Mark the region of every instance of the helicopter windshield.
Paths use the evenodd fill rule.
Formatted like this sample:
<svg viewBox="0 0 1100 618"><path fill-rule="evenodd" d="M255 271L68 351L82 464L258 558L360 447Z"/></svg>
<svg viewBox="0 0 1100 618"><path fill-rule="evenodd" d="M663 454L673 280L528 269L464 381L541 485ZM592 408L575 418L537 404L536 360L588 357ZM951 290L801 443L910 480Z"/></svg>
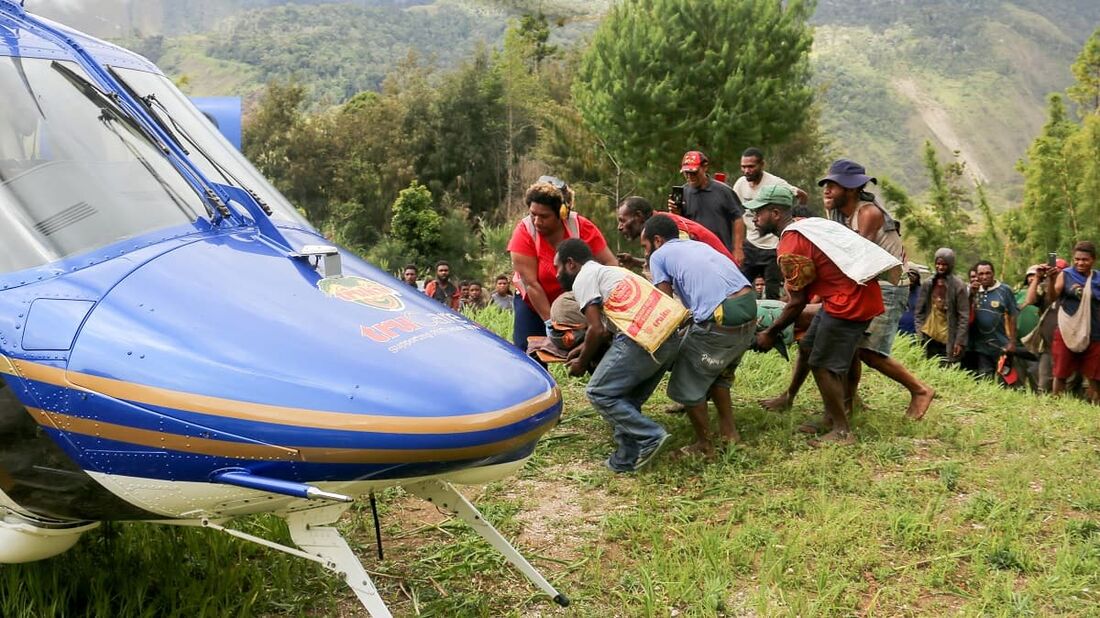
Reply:
<svg viewBox="0 0 1100 618"><path fill-rule="evenodd" d="M75 63L3 55L0 59L0 92L4 93L0 114L0 244L0 273L17 271L62 259L148 232L192 222L208 213L203 201L161 152L154 140L126 118L114 102L91 85L82 69Z"/></svg>
<svg viewBox="0 0 1100 618"><path fill-rule="evenodd" d="M137 70L114 67L113 71L137 97L146 97L152 94L155 98L152 113L157 114L178 139L181 146L190 151L190 157L207 177L220 183L235 185L252 190L272 208L274 217L304 225L309 225L293 206L251 164L246 158L229 143L211 122L198 111L174 85L171 81L162 75Z"/></svg>

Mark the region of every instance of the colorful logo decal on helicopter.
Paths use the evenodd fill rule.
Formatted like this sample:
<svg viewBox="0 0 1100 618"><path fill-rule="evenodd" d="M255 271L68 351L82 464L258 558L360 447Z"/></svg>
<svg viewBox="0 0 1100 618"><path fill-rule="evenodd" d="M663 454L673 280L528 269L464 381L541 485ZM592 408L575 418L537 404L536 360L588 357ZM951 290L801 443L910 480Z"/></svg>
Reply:
<svg viewBox="0 0 1100 618"><path fill-rule="evenodd" d="M387 311L399 311L404 309L404 304L395 290L385 285L358 276L342 276L322 279L318 282L318 287L325 295L341 300L355 303Z"/></svg>

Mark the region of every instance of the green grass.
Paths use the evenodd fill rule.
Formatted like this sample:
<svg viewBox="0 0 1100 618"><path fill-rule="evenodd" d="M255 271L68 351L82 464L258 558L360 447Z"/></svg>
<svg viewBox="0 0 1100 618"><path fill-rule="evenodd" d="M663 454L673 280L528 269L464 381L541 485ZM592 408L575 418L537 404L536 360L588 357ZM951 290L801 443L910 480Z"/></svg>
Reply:
<svg viewBox="0 0 1100 618"><path fill-rule="evenodd" d="M559 377L565 398L565 417L518 476L480 488L463 488L490 518L574 604L568 612L558 610L462 523L395 488L380 497L386 560L376 561L369 509L357 504L341 524L397 616L572 616L912 615L1100 615L1100 485L1096 484L1100 410L1082 403L1005 391L923 360L908 339L900 339L896 355L940 392L926 419L915 424L902 418L906 400L899 386L866 371L862 393L868 409L855 416L856 447L813 450L794 429L802 418L821 406L811 383L789 413L769 414L753 402L784 387L789 367L775 354L747 356L734 387L736 417L747 444L722 454L716 462L658 460L647 472L616 476L601 466L612 445L606 423L585 403L582 380ZM312 564L202 530L132 524L91 533L67 555L37 564L0 567L0 616L355 616L355 600L344 586ZM645 409L674 433L673 447L689 442L692 433L685 418L660 412L668 402L661 388ZM272 517L242 521L244 528L285 541L285 529ZM499 329L508 329L508 315L477 316Z"/></svg>

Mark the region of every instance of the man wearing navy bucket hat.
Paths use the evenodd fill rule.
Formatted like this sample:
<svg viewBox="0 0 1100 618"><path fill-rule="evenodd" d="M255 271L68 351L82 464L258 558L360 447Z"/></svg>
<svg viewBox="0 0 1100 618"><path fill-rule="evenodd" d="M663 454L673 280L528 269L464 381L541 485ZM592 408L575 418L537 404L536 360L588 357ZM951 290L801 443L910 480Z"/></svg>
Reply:
<svg viewBox="0 0 1100 618"><path fill-rule="evenodd" d="M841 159L833 162L826 176L817 182L823 189L824 205L829 217L851 229L888 252L904 265L907 261L900 234L900 225L875 199L874 195L864 190L869 183L877 184L877 179L867 174L863 166L851 160ZM886 312L874 318L860 343L859 358L863 363L902 385L909 391L911 398L906 414L909 419L918 420L923 417L933 399L935 392L931 387L914 376L899 362L890 356L900 320L908 306L908 284L900 279L903 269L886 271L878 278ZM859 363L853 367L854 379L858 381Z"/></svg>

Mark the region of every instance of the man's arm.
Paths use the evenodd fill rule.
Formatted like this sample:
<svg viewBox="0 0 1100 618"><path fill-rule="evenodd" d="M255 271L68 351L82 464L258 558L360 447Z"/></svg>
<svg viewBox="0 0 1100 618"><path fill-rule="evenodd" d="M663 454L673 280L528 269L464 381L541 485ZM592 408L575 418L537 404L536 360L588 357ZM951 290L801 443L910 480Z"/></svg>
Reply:
<svg viewBox="0 0 1100 618"><path fill-rule="evenodd" d="M584 312L587 324L587 328L584 340L581 345L581 351L569 364L569 375L574 376L581 376L590 365L592 360L608 338L610 334L604 326L602 319L602 305L596 301L585 307Z"/></svg>
<svg viewBox="0 0 1100 618"><path fill-rule="evenodd" d="M796 196L796 198L799 204L805 206L808 202L808 194L800 188L792 186L791 187Z"/></svg>
<svg viewBox="0 0 1100 618"><path fill-rule="evenodd" d="M526 299L544 321L550 318L550 302L538 279L538 262L536 257L512 252L511 256L514 270L518 275L526 291Z"/></svg>
<svg viewBox="0 0 1100 618"><path fill-rule="evenodd" d="M1007 285L1002 284L1001 291L1006 294L1006 299L1003 305L1004 312L1005 330L1008 339L1008 343L1005 347L1005 352L1010 354L1016 352L1017 328L1017 322L1019 310L1015 300L1015 295Z"/></svg>
<svg viewBox="0 0 1100 618"><path fill-rule="evenodd" d="M1047 305L1050 306L1060 297L1064 289L1064 272L1058 271L1053 281L1047 285Z"/></svg>
<svg viewBox="0 0 1100 618"><path fill-rule="evenodd" d="M1023 306L1034 305L1038 306L1039 295L1038 290L1041 279L1045 278L1045 272L1038 269L1028 286L1023 304Z"/></svg>
<svg viewBox="0 0 1100 618"><path fill-rule="evenodd" d="M641 269L645 264L645 260L637 257L629 253L624 252L616 255L620 266L633 270Z"/></svg>
<svg viewBox="0 0 1100 618"><path fill-rule="evenodd" d="M732 254L737 265L740 266L744 263L744 244L746 233L746 227L742 216L734 218L732 225L733 237L733 249Z"/></svg>
<svg viewBox="0 0 1100 618"><path fill-rule="evenodd" d="M1005 317L1005 321L1006 333L1008 338L1008 342L1004 349L1005 352L1010 354L1016 352L1016 323L1017 319L1016 314L1006 310Z"/></svg>
<svg viewBox="0 0 1100 618"><path fill-rule="evenodd" d="M673 288L670 282L665 281L654 285L667 296L672 297L674 296Z"/></svg>
<svg viewBox="0 0 1100 618"><path fill-rule="evenodd" d="M620 266L619 261L609 247L605 246L602 250L594 255L595 260L604 266Z"/></svg>
<svg viewBox="0 0 1100 618"><path fill-rule="evenodd" d="M961 357L964 352L968 342L969 336L969 327L971 307L970 298L968 292L968 287L959 280L955 292L955 307L957 322L957 331L953 342L954 346L950 351L953 358Z"/></svg>
<svg viewBox="0 0 1100 618"><path fill-rule="evenodd" d="M789 300L780 315L769 328L757 334L757 347L763 351L770 349L781 332L798 318L810 300L807 289L817 277L815 267L811 257L800 253L780 253L777 259L780 270L782 272ZM786 251L795 247L784 248L785 236L777 251Z"/></svg>
<svg viewBox="0 0 1100 618"><path fill-rule="evenodd" d="M804 290L788 290L789 300L776 320L765 330L757 334L757 347L762 351L770 350L774 345L776 340L781 337L782 331L796 320L805 308L808 303L809 298Z"/></svg>
<svg viewBox="0 0 1100 618"><path fill-rule="evenodd" d="M884 216L882 212L879 208L863 208L859 214L857 223L860 235L873 242L875 237L881 229L885 222Z"/></svg>
<svg viewBox="0 0 1100 618"><path fill-rule="evenodd" d="M934 279L926 279L919 287L917 299L914 309L914 325L916 333L919 335L927 318L930 304L931 290Z"/></svg>

